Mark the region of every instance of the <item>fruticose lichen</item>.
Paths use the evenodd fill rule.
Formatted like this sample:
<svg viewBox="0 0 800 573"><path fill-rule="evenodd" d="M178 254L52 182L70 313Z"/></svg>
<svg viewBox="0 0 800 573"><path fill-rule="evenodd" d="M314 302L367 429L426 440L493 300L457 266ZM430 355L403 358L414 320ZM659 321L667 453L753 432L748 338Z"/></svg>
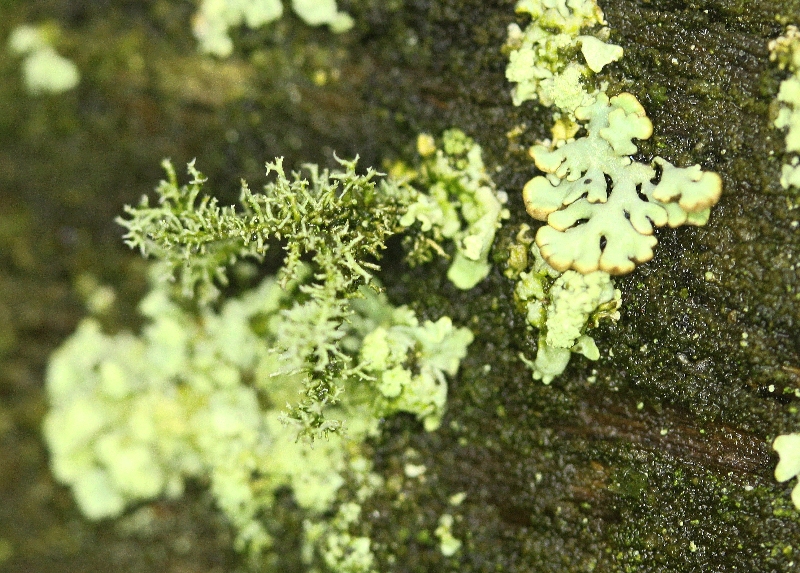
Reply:
<svg viewBox="0 0 800 573"><path fill-rule="evenodd" d="M129 245L164 262L167 277L177 280L185 296L197 295L201 303L211 301L218 293L215 283L225 284L228 266L243 258L261 259L271 240L284 240L285 261L279 272L280 283L300 282L302 295L286 312L277 334L288 350L282 358L285 372L308 371L300 401L289 412L304 433L314 436L339 431L340 422L325 417L326 408L335 404L342 391L341 381L353 374L350 358L340 349L341 327L350 313L347 300L363 285L371 281L387 237L399 228L398 220L414 197L413 190L387 179L377 180L378 174L373 169L357 175L355 161L339 160L344 170L320 170L314 165L307 165L308 180L298 171L287 177L280 159L267 164L267 172L276 178L255 194L243 182L240 196L241 208L219 206L214 198L202 194L205 178L190 164L191 183L180 187L172 167L165 161L168 178L158 186L159 204L152 207L145 196L136 208L126 207L127 217L118 220L128 231L125 237ZM309 257L313 265L312 279L303 282L307 270L303 257Z"/></svg>
<svg viewBox="0 0 800 573"><path fill-rule="evenodd" d="M786 129L785 147L787 153L795 154L783 165L780 181L784 189L794 188L796 190L800 189L800 131L800 30L795 26L789 26L784 36L770 42L771 60L777 61L781 69L787 69L792 74L781 83L777 99L780 105L778 114L774 121L774 125L780 129Z"/></svg>
<svg viewBox="0 0 800 573"><path fill-rule="evenodd" d="M364 441L377 433L381 420L399 411L414 414L429 431L437 428L445 407L448 375L455 375L473 337L467 329L455 327L448 317L422 322L408 307L392 307L371 276L386 235L401 227L397 221L415 195L401 184L374 181L377 173L355 174L355 162L341 162L346 169L320 172L316 166L305 166L310 180L296 173L288 180L279 160L266 166L277 178L257 194L242 186L242 210L218 207L214 199L201 195L204 177L190 164L191 184L179 187L172 165L165 163L169 178L158 187L159 205L152 208L146 198L123 219L128 244L160 260L152 267L151 290L139 307L146 321L141 334L104 334L95 318L86 319L53 355L46 379L51 409L43 422L55 477L72 488L80 510L91 520L117 516L133 504L162 496L180 496L187 478L206 480L217 504L237 531L237 546L257 556L270 548L269 515L277 489L289 487L306 516L306 559L318 558L339 573L372 572L370 539L348 533L360 506L379 483L366 457ZM224 282L227 266L245 258L260 258L272 237L284 239L287 256L278 274L238 297L226 299L215 311L213 281ZM347 480L361 482L355 500L337 504L338 493ZM179 298L204 293L193 312ZM305 398L287 414L284 408L300 396ZM335 434L328 439L298 440L298 435L313 438Z"/></svg>

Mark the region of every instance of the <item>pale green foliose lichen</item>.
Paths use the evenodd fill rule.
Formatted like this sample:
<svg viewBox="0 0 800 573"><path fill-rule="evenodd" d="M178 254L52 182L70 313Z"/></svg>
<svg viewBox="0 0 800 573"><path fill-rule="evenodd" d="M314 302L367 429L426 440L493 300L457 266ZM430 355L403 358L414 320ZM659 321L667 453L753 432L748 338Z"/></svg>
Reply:
<svg viewBox="0 0 800 573"><path fill-rule="evenodd" d="M338 10L336 0L292 0L292 7L294 11L303 21L312 26L328 25L333 33L340 33L349 30L353 25L353 19L347 14Z"/></svg>
<svg viewBox="0 0 800 573"><path fill-rule="evenodd" d="M61 93L74 88L78 84L80 77L77 67L73 62L57 53L50 43L49 36L55 34L43 26L20 25L13 30L9 38L8 45L11 51L23 57L23 77L26 88L29 93L36 95L47 93Z"/></svg>
<svg viewBox="0 0 800 573"><path fill-rule="evenodd" d="M516 297L524 306L528 323L539 331L537 355L533 361L523 358L533 372L533 378L548 384L565 369L569 362L571 353L579 353L592 360L598 359L600 354L594 340L585 332L597 325L601 318L617 320L619 316L618 309L621 303L621 292L614 287L613 279L607 272L597 271L585 275L571 270L562 273L554 269L542 258L536 245L532 243L530 250L533 262L529 271L520 273L515 292Z"/></svg>
<svg viewBox="0 0 800 573"><path fill-rule="evenodd" d="M130 334L104 335L95 320L87 318L73 335L53 355L47 373L47 389L51 408L44 420L44 434L51 451L51 463L56 478L72 487L80 509L92 519L116 516L133 503L164 495L175 496L182 492L184 481L191 477L207 477L222 509L234 523L254 514L255 503L249 483L251 472L258 470L272 443L259 408L256 388L245 385L242 378L266 356L263 340L246 325L250 317L277 313L285 296L272 280L243 298L229 301L218 314L207 311L195 319L172 301L165 290L157 287L141 302L140 311L149 320L140 337ZM264 530L250 530L243 542L260 546L266 539Z"/></svg>
<svg viewBox="0 0 800 573"><path fill-rule="evenodd" d="M380 325L364 337L360 357L366 373L375 378L374 382L380 394L379 407L387 415L400 411L412 412L422 420L426 430L431 431L439 426L446 402L447 388L445 375L454 375L473 338L472 333L464 328L455 328L448 317L443 317L436 322L428 321L420 325L413 313L404 306L395 311L391 323ZM414 356L414 369L408 367L408 356Z"/></svg>
<svg viewBox="0 0 800 573"><path fill-rule="evenodd" d="M717 174L701 171L700 167L677 168L658 156L651 166L633 162L630 156L638 150L632 139L648 139L652 133L652 125L643 108L632 94L624 93L609 99L603 88L590 93L582 85L582 79L623 56L623 48L607 43L608 30L604 28L592 36L579 34L581 30L605 24L602 12L593 0L520 0L516 11L530 14L533 22L523 31L514 24L510 25L507 46L511 49L506 77L517 85L511 90L515 105L531 99L556 108L553 139L533 146L530 152L536 164L547 175L534 177L524 186L523 197L530 216L548 223L537 231L536 241L545 260L558 271L575 270L585 275L599 270L614 274L625 274L652 258L656 241L652 229L662 225L705 224L721 192L721 179ZM574 139L580 127L585 129L587 135ZM577 59L579 48L585 64Z"/></svg>
<svg viewBox="0 0 800 573"><path fill-rule="evenodd" d="M378 480L361 454L363 440L377 432L380 419L405 410L422 418L429 429L439 423L446 394L445 374L454 374L473 336L465 329L455 329L448 319L420 324L410 309L392 307L384 298L365 288L351 309L351 325L341 325L342 352L361 362L354 368L366 374L343 385L348 388L333 406L345 423L346 435L313 443L297 439L297 429L281 422L283 405L302 391L308 372L285 365L294 340L281 334L303 288L297 281L282 286L272 277L239 298L228 299L217 312L204 306L197 316L180 307L154 271L154 288L139 306L147 321L141 334L104 335L95 319L87 319L53 356L46 376L50 409L43 424L55 478L71 487L81 511L92 520L117 516L135 503L162 496L177 497L189 477L207 481L217 504L237 531L237 547L257 553L270 549L271 540L261 516L268 514L277 488L290 487L299 507L329 532L321 538L324 561L336 561L343 572L370 570L369 538L352 537L343 529L348 520L326 524L323 516L332 509L347 475L361 475L360 501L373 490ZM388 370L407 373L398 392L386 378ZM316 318L312 313L306 323L293 316L292 328L314 330ZM402 357L385 353L380 340L403 347ZM420 367L412 375L410 360ZM338 512L354 513L345 505Z"/></svg>
<svg viewBox="0 0 800 573"><path fill-rule="evenodd" d="M192 26L194 34L198 41L200 51L220 57L228 57L233 51L233 42L229 35L229 29L244 24L249 28L254 29L276 20L282 16L284 10L282 0L202 0L199 8L193 19ZM349 30L353 24L351 17L347 14L338 10L335 0L292 0L292 9L303 21L312 26L328 25L333 32L338 33Z"/></svg>
<svg viewBox="0 0 800 573"><path fill-rule="evenodd" d="M456 538L452 532L452 527L454 523L454 517L450 514L445 513L440 516L437 528L434 533L439 540L439 548L442 554L446 557L452 556L462 547L462 541Z"/></svg>
<svg viewBox="0 0 800 573"><path fill-rule="evenodd" d="M792 434L780 435L773 441L773 449L776 450L779 456L779 462L775 469L774 475L777 481L784 482L796 477L800 478L800 433L794 433ZM800 480L792 490L791 498L796 508L800 509Z"/></svg>
<svg viewBox="0 0 800 573"><path fill-rule="evenodd" d="M701 171L699 165L679 169L658 156L651 165L635 162L629 156L638 150L632 139L647 139L652 133L652 124L634 95L623 93L610 99L602 92L597 92L592 103L574 110L576 119L584 124L585 137L534 145L530 152L536 164L547 175L534 177L523 188L523 197L528 213L536 219L548 222L536 233L536 242L545 260L554 268L562 272L572 268L584 275L599 270L616 275L630 273L638 264L651 260L657 240L653 234L654 228L666 225L673 227L685 224L704 225L709 217L710 209L720 198L722 183L717 173Z"/></svg>
<svg viewBox="0 0 800 573"><path fill-rule="evenodd" d="M520 0L516 6L516 12L530 15L532 22L523 30L516 24L510 24L506 46L510 50L506 78L515 85L512 89L512 99L515 106L529 100L538 101L546 106L555 106L559 111L570 115L574 109L591 102L592 97L583 86L582 79L601 70L606 65L621 58L623 54L622 48L606 42L608 35L602 11L594 0ZM574 59L579 51L583 56L585 64ZM593 30L595 35L580 34L582 30Z"/></svg>
<svg viewBox="0 0 800 573"><path fill-rule="evenodd" d="M789 26L785 35L773 40L769 45L772 60L777 61L781 69L787 69L792 74L781 83L776 100L779 104L779 110L773 124L778 128L786 130L785 145L787 153L793 154L782 167L780 182L785 189L793 188L800 191L800 143L800 30L795 26Z"/></svg>
<svg viewBox="0 0 800 573"><path fill-rule="evenodd" d="M452 129L444 132L439 147L431 136L421 135L418 140L418 150L423 159L419 169L410 173L410 185L423 189L400 220L401 226L410 227L418 224L421 234L415 235L416 243L411 250L412 263L430 260L432 251L444 253L439 243L447 239L455 243L456 251L447 274L451 282L460 289L470 289L487 276L491 268L488 257L497 230L508 213L503 207L507 199L504 193L498 192L484 165L480 146L460 130Z"/></svg>

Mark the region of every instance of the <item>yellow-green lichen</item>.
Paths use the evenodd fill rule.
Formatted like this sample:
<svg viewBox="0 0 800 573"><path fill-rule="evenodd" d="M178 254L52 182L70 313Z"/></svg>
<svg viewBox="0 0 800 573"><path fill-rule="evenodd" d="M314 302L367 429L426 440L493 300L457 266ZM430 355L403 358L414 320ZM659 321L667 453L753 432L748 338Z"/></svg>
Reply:
<svg viewBox="0 0 800 573"><path fill-rule="evenodd" d="M202 0L199 8L193 19L192 26L194 34L198 41L201 52L221 57L230 56L233 51L233 43L228 31L243 24L252 29L258 28L276 20L283 15L284 8L282 0ZM335 0L292 0L292 9L303 21L312 26L328 25L333 32L344 32L352 27L353 22L349 15L338 10Z"/></svg>
<svg viewBox="0 0 800 573"><path fill-rule="evenodd" d="M51 27L43 26L20 25L13 30L9 38L8 45L11 51L23 57L23 75L25 86L29 93L36 95L47 93L61 93L72 89L78 84L80 76L77 66L71 61L58 54L51 44L51 38L57 34L57 30Z"/></svg>
<svg viewBox="0 0 800 573"><path fill-rule="evenodd" d="M297 503L312 521L325 523L348 476L358 475L363 483L356 495L361 502L377 480L363 461L366 437L376 435L382 419L397 412L412 412L430 429L436 428L442 415L447 392L446 376L455 374L473 336L467 329L455 327L448 317L422 322L406 307L396 308L365 284L379 267L371 260L387 234L396 228L407 193L399 184L383 182L377 194L372 171L357 176L354 162L344 162L347 170L328 172L309 165L310 182L296 173L287 180L279 160L268 165L278 178L257 195L242 187L243 211L218 207L214 199L199 196L205 178L190 165L193 183L179 188L170 165L166 164L170 178L158 187L162 199L156 208L144 200L123 219L129 243L162 260L152 267L152 289L139 306L145 322L140 334L104 334L95 319L87 319L54 354L48 370L47 386L50 408L43 425L56 478L71 487L81 510L92 520L117 516L133 504L162 496L179 496L187 479L206 481L218 506L237 531L237 546L257 554L269 549L272 541L267 524L277 490L289 487ZM273 233L286 240L287 257L277 275L215 307L202 297L194 309L180 301L181 294L213 293L213 280L223 281L229 264L243 257L260 257ZM344 532L353 512L341 505L342 524L328 524L337 534L324 536L323 561L337 563L340 571L368 571L369 539ZM314 443L296 438L313 427L317 436L330 432L334 423L320 416L323 408L336 417L336 436ZM283 408L304 394L309 399L297 417ZM183 279L175 286L168 279L175 273ZM299 259L312 250L310 263Z"/></svg>
<svg viewBox="0 0 800 573"><path fill-rule="evenodd" d="M583 78L600 71L606 65L621 58L623 54L622 48L606 42L608 34L602 11L594 0L571 1L522 0L517 3L516 12L531 15L531 23L523 30L516 24L510 24L506 46L510 50L506 78L515 85L512 89L512 99L515 106L529 100L538 101L546 106L553 106L570 116L574 110L591 102L592 96L583 85ZM585 63L570 58L579 52L583 55ZM595 36L580 33L580 31L597 28Z"/></svg>
<svg viewBox="0 0 800 573"><path fill-rule="evenodd" d="M621 296L608 272L598 271L584 275L574 271L559 272L551 267L542 257L537 246L533 243L530 247L532 265L528 271L520 273L515 292L517 299L523 304L528 324L539 330L537 355L534 360L523 359L532 369L534 378L548 384L565 369L573 352L580 353L592 360L599 358L599 351L592 338L585 333L603 318L618 319Z"/></svg>
<svg viewBox="0 0 800 573"><path fill-rule="evenodd" d="M586 274L599 270L615 275L630 273L638 264L651 260L657 240L653 234L654 227L706 224L711 208L721 196L722 181L716 173L703 172L698 165L679 169L658 156L649 167L628 157L638 149L631 139L645 139L652 134L652 126L642 107L633 95L624 93L609 99L604 93L598 93L592 104L575 110L575 118L582 123L587 135L577 139L533 146L530 151L537 167L547 174L530 180L523 189L523 198L530 216L548 223L537 230L536 242L548 264L560 271L571 269Z"/></svg>
<svg viewBox="0 0 800 573"><path fill-rule="evenodd" d="M776 100L779 104L779 110L774 122L775 127L786 130L785 142L786 152L793 154L782 167L780 182L785 189L793 188L800 189L800 154L800 32L796 26L789 26L784 36L770 42L771 59L777 61L781 69L788 69L792 74L781 83Z"/></svg>
<svg viewBox="0 0 800 573"><path fill-rule="evenodd" d="M454 517L450 514L445 513L440 516L437 528L434 533L439 540L439 547L442 554L446 557L452 557L462 546L462 541L453 536L452 529L454 522Z"/></svg>
<svg viewBox="0 0 800 573"><path fill-rule="evenodd" d="M399 223L407 228L417 225L422 234L415 235L416 242L411 249L411 262L424 262L431 259L433 250L442 255L445 250L438 244L447 239L455 243L456 251L447 274L451 282L460 289L469 289L485 278L490 271L489 254L497 230L508 213L503 207L506 197L504 193L498 192L484 165L481 147L459 129L446 130L438 147L432 137L423 135L418 140L418 150L423 159L417 171L403 171L411 185L421 190Z"/></svg>
<svg viewBox="0 0 800 573"><path fill-rule="evenodd" d="M775 477L777 481L784 482L796 477L800 477L800 434L795 433L778 436L773 443L773 447L779 455L779 462L775 469ZM800 482L793 488L791 497L796 508L800 509Z"/></svg>

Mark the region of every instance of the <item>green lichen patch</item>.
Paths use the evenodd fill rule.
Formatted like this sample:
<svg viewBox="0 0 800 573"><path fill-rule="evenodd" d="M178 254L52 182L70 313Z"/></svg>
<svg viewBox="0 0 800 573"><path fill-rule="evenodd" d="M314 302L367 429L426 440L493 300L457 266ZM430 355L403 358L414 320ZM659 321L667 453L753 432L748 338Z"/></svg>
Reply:
<svg viewBox="0 0 800 573"><path fill-rule="evenodd" d="M509 213L502 206L507 200L505 193L497 191L494 183L484 166L481 147L471 138L458 129L444 131L439 146L431 136L421 135L418 139L418 151L422 158L420 167L414 171L400 171L421 191L400 220L400 224L406 227L416 227L422 232L414 234L409 256L412 263L426 262L432 258L433 252L445 253L440 244L446 240L455 242L456 251L446 276L460 289L470 289L486 277L490 270L489 255L496 231Z"/></svg>
<svg viewBox="0 0 800 573"><path fill-rule="evenodd" d="M787 69L793 74L781 83L777 98L780 108L774 122L775 127L786 130L785 144L787 153L795 154L800 151L800 32L796 26L789 26L784 36L770 42L770 59L777 60L781 69ZM795 188L800 188L800 158L794 154L782 167L780 181L784 189Z"/></svg>
<svg viewBox="0 0 800 573"><path fill-rule="evenodd" d="M192 25L193 32L198 41L200 51L220 57L227 57L233 53L234 46L228 30L245 24L249 28L257 28L275 21L283 15L284 6L282 0L257 0L246 2L238 0L203 0L193 18ZM352 27L353 22L349 15L338 10L335 0L292 0L291 4L294 11L303 21L312 26L328 25L335 32L344 32Z"/></svg>
<svg viewBox="0 0 800 573"><path fill-rule="evenodd" d="M538 101L547 106L553 106L570 117L575 109L590 102L592 97L583 84L583 79L601 70L606 65L622 57L623 51L621 47L607 43L608 29L600 28L595 32L598 36L581 35L581 31L589 31L605 24L602 10L594 0L582 0L574 2L550 2L539 0L522 0L516 4L516 12L531 15L532 21L523 31L515 24L509 25L509 37L505 48L510 50L506 78L515 85L512 90L512 100L515 106L530 100ZM580 51L586 63L580 63L575 57Z"/></svg>
<svg viewBox="0 0 800 573"><path fill-rule="evenodd" d="M520 242L516 246L523 246L530 249L532 263L527 272L518 272L518 279L515 289L515 296L523 306L528 324L539 331L536 358L531 362L521 354L522 359L532 370L534 379L541 379L543 383L548 384L564 371L569 362L571 353L579 353L592 360L600 358L600 351L587 331L596 326L602 318L619 319L618 309L621 303L621 295L609 274L603 271L596 271L585 275L571 270L561 273L550 266L543 258L538 248L527 236L528 227L524 224L517 237Z"/></svg>
<svg viewBox="0 0 800 573"><path fill-rule="evenodd" d="M82 513L93 520L119 516L132 505L159 497L178 498L189 478L207 481L216 504L237 532L237 547L257 556L273 548L268 517L278 489L290 487L297 503L319 526L306 534L320 543L326 556L362 549L367 560L369 542L342 537L351 519L327 521L322 518L333 506L349 471L358 468L362 480L373 482L361 450L366 437L376 433L380 419L400 411L415 414L432 430L441 417L447 391L445 373L454 375L472 337L467 329L455 329L447 322L419 324L413 313L366 292L364 302L353 310L355 328L341 330L342 350L361 360L350 376L363 371L362 380L347 380L348 392L337 400L334 411L345 423L346 435L314 443L297 439L296 428L282 421L282 406L303 390L309 372L286 367L286 356L299 355L285 329L311 331L318 326L313 318L301 323L292 314L292 299L301 295L301 285L294 283L281 287L275 279L267 279L257 288L224 303L218 312L206 308L197 316L185 311L170 296L168 288L158 281L140 306L147 320L141 336L104 334L95 320L88 318L54 355L48 370L47 390L51 408L44 421L44 433L51 451L53 472L58 480L71 487ZM398 356L385 351L389 341L402 350ZM392 378L403 378L400 387L392 387ZM345 567L344 553L335 559Z"/></svg>
<svg viewBox="0 0 800 573"><path fill-rule="evenodd" d="M586 136L551 146L537 145L530 150L537 167L550 175L534 177L525 185L523 195L529 215L549 223L537 232L536 241L546 261L558 271L573 269L584 274L599 270L614 274L625 274L652 258L657 239L653 235L654 228L667 225L674 227L684 224L703 225L708 220L710 206L718 201L722 188L721 178L715 173L702 172L698 166L679 168L657 157L652 167L635 162L629 156L638 150L632 139L646 139L652 134L652 126L643 109L634 96L624 93L610 99L600 92L592 104L575 110L576 119L585 122Z"/></svg>
<svg viewBox="0 0 800 573"><path fill-rule="evenodd" d="M780 482L784 482L796 477L800 474L800 434L785 434L777 437L773 443L773 447L779 454L780 460L775 469L775 479ZM792 492L792 500L795 506L800 508L800 488L796 485Z"/></svg>

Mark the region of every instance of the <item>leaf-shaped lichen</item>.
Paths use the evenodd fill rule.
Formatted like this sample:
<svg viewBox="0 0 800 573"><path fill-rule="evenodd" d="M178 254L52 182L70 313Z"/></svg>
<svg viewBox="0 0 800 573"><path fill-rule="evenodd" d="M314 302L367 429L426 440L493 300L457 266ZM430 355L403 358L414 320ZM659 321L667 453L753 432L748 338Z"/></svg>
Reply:
<svg viewBox="0 0 800 573"><path fill-rule="evenodd" d="M575 117L584 124L586 136L565 142L555 148L538 144L530 150L537 167L549 175L535 177L526 184L522 194L530 216L548 223L537 232L536 241L545 260L558 271L573 269L584 274L600 270L616 275L630 273L636 265L651 260L657 240L653 235L654 228L667 225L674 227L685 224L703 225L707 221L710 207L718 201L721 193L721 178L715 173L703 172L698 165L679 169L660 157L650 165L634 162L628 155L637 151L632 139L646 139L652 134L652 126L642 107L633 95L624 93L610 99L599 91L592 104L576 109Z"/></svg>

